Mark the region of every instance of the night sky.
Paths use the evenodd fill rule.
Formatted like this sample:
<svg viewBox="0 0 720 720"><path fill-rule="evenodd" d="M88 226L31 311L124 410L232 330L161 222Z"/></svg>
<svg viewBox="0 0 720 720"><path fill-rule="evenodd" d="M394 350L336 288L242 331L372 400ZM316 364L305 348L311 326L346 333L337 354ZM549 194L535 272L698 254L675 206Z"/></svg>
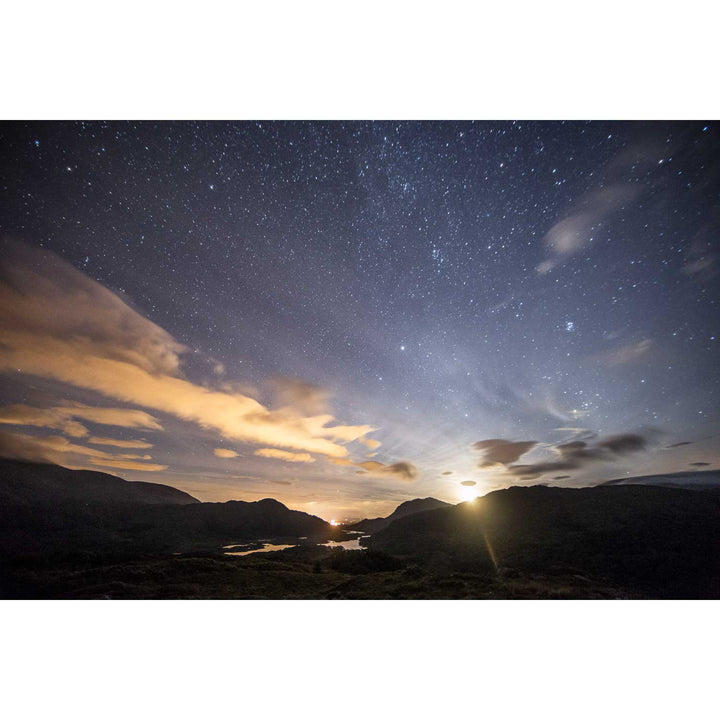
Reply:
<svg viewBox="0 0 720 720"><path fill-rule="evenodd" d="M0 123L0 227L3 251L1 343L3 453L171 484L205 500L277 498L291 507L332 519L376 517L408 498L432 496L452 502L513 484L584 485L627 475L719 468L720 462L720 125L715 122L482 122Z"/></svg>

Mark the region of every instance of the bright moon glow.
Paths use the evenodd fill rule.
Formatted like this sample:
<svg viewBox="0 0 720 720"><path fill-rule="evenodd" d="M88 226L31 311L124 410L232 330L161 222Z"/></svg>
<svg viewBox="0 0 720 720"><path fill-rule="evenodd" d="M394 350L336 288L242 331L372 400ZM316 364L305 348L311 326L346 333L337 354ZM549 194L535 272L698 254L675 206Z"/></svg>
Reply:
<svg viewBox="0 0 720 720"><path fill-rule="evenodd" d="M478 496L478 491L477 486L467 486L459 485L457 490L458 496L461 502L470 501L476 499Z"/></svg>

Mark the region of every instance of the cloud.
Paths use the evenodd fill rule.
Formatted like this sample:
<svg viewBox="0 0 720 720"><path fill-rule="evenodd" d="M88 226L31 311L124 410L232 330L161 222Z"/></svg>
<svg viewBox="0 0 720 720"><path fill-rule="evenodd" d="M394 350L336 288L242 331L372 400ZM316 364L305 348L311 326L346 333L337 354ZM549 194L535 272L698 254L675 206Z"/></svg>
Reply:
<svg viewBox="0 0 720 720"><path fill-rule="evenodd" d="M537 445L537 441L510 441L502 439L489 439L476 442L471 446L475 449L483 452L483 461L478 467L487 468L497 465L508 465L514 462Z"/></svg>
<svg viewBox="0 0 720 720"><path fill-rule="evenodd" d="M113 446L124 448L136 448L140 449L153 447L153 444L140 440L120 440L111 438L91 436L87 441L88 443L95 444Z"/></svg>
<svg viewBox="0 0 720 720"><path fill-rule="evenodd" d="M312 463L316 460L308 453L295 453L277 449L267 448L263 448L255 451L254 454L257 456L282 460L287 462L300 463Z"/></svg>
<svg viewBox="0 0 720 720"><path fill-rule="evenodd" d="M361 468L357 474L367 474L378 477L394 476L397 478L409 481L414 480L419 474L418 468L412 463L408 461L401 461L388 465L373 460L369 460L361 462L354 462L346 458L331 458L329 461L336 465Z"/></svg>
<svg viewBox="0 0 720 720"><path fill-rule="evenodd" d="M223 448L217 448L213 450L214 455L218 457L227 459L237 457L238 453L232 450Z"/></svg>
<svg viewBox="0 0 720 720"><path fill-rule="evenodd" d="M445 471L441 473L441 474L445 476L454 474L453 473L453 471Z"/></svg>
<svg viewBox="0 0 720 720"><path fill-rule="evenodd" d="M557 480L568 479L572 477L571 475L558 475L560 476L556 476L552 479Z"/></svg>
<svg viewBox="0 0 720 720"><path fill-rule="evenodd" d="M587 428L575 427L559 427L554 429L554 431L559 432L567 433L576 438L577 439L582 439L586 440L595 437L595 433Z"/></svg>
<svg viewBox="0 0 720 720"><path fill-rule="evenodd" d="M0 457L5 457L23 460L52 463L79 469L85 467L86 458L94 465L136 470L153 471L165 470L168 466L154 464L133 462L122 455L115 455L96 449L73 443L63 436L56 436L38 437L20 433L10 433L0 432Z"/></svg>
<svg viewBox="0 0 720 720"><path fill-rule="evenodd" d="M419 470L414 464L408 461L401 461L388 465L375 461L366 461L352 464L363 469L359 472L363 474L367 474L379 477L385 477L389 476L406 481L413 481L419 474Z"/></svg>
<svg viewBox="0 0 720 720"><path fill-rule="evenodd" d="M588 248L593 239L594 233L599 230L598 225L633 201L639 193L639 189L624 182L617 182L587 194L574 207L573 212L553 226L546 234L544 243L549 256L535 268L539 274L546 274L572 256Z"/></svg>
<svg viewBox="0 0 720 720"><path fill-rule="evenodd" d="M335 465L344 466L353 466L357 464L346 458L330 458L329 461Z"/></svg>
<svg viewBox="0 0 720 720"><path fill-rule="evenodd" d="M144 428L156 430L163 430L162 426L157 419L145 412L138 409L94 407L78 404L54 408L54 410L71 417L80 418L95 423L130 428Z"/></svg>
<svg viewBox="0 0 720 720"><path fill-rule="evenodd" d="M629 344L611 351L599 354L597 357L605 362L610 366L624 365L638 360L646 356L653 347L653 342L649 339L644 339L633 343Z"/></svg>
<svg viewBox="0 0 720 720"><path fill-rule="evenodd" d="M696 467L701 467L710 466L711 464L712 463L704 462L693 462L688 464L691 466Z"/></svg>
<svg viewBox="0 0 720 720"><path fill-rule="evenodd" d="M601 450L606 450L617 455L625 455L638 452L647 448L648 442L646 438L637 434L624 434L614 436L598 443L596 447Z"/></svg>
<svg viewBox="0 0 720 720"><path fill-rule="evenodd" d="M271 388L277 405L304 415L317 415L327 413L329 409L329 402L330 392L318 386L299 379L280 376L268 378L267 383Z"/></svg>
<svg viewBox="0 0 720 720"><path fill-rule="evenodd" d="M122 299L49 252L6 241L0 285L0 331L3 341L0 347L0 371L25 373L57 380L97 392L117 400L168 413L206 428L217 430L224 438L343 458L349 453L342 443L358 439L375 428L369 426L329 425L335 418L328 413L306 417L286 410L271 411L256 400L240 393L217 390L193 383L182 376L181 360L188 350L164 330L140 315Z"/></svg>
<svg viewBox="0 0 720 720"><path fill-rule="evenodd" d="M685 262L682 268L682 272L694 280L702 283L709 282L715 279L720 271L720 251L718 245L718 238L720 234L720 212L715 210L709 222L700 229L693 239L685 256Z"/></svg>
<svg viewBox="0 0 720 720"><path fill-rule="evenodd" d="M544 474L554 472L579 469L580 465L577 461L547 461L530 464L513 465L507 468L508 472L514 476L529 479L539 477Z"/></svg>
<svg viewBox="0 0 720 720"><path fill-rule="evenodd" d="M95 408L80 404L67 406L44 408L35 408L21 403L0 408L0 423L5 424L22 425L57 429L72 437L85 437L88 433L87 428L72 418L81 418L95 423L125 427L143 427L153 429L163 429L156 419L143 411L118 408Z"/></svg>
<svg viewBox="0 0 720 720"><path fill-rule="evenodd" d="M57 458L67 453L88 457L107 458L112 458L113 456L103 451L76 444L61 436L38 437L21 433L9 433L1 432L0 437L0 456L35 461L56 462Z"/></svg>
<svg viewBox="0 0 720 720"><path fill-rule="evenodd" d="M161 471L167 469L168 465L135 462L123 460L100 460L95 458L91 458L91 462L95 465L105 467L109 467L121 469L135 470L153 472Z"/></svg>
<svg viewBox="0 0 720 720"><path fill-rule="evenodd" d="M692 442L688 441L681 441L667 446L667 449L694 444Z"/></svg>
<svg viewBox="0 0 720 720"><path fill-rule="evenodd" d="M462 486L471 487L476 485L478 484L474 481L472 481L466 480L468 481L463 481L460 483Z"/></svg>
<svg viewBox="0 0 720 720"><path fill-rule="evenodd" d="M365 438L363 437L358 439L358 441L366 445L370 450L375 450L383 444L379 441L371 438Z"/></svg>
<svg viewBox="0 0 720 720"><path fill-rule="evenodd" d="M560 471L577 470L588 464L598 462L614 462L622 457L636 453L648 448L649 443L647 437L637 434L628 433L619 435L611 436L592 445L585 441L573 441L554 446L553 451L558 459L528 464L513 464L506 468L511 475L527 479L539 477L543 474Z"/></svg>
<svg viewBox="0 0 720 720"><path fill-rule="evenodd" d="M34 408L26 405L16 404L0 408L0 424L5 424L40 427L60 430L70 436L78 438L87 435L88 431L85 426L59 413L53 408L46 409Z"/></svg>

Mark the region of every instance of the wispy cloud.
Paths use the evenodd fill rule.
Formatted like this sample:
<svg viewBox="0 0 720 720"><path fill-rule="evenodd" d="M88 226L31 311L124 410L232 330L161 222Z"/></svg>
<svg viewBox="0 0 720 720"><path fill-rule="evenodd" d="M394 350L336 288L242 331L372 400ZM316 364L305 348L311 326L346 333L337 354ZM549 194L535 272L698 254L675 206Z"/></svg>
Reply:
<svg viewBox="0 0 720 720"><path fill-rule="evenodd" d="M599 354L597 358L610 366L617 366L632 363L648 356L653 348L653 344L652 340L646 338L620 347L610 351Z"/></svg>
<svg viewBox="0 0 720 720"><path fill-rule="evenodd" d="M137 462L123 455L116 455L75 443L62 436L37 437L21 433L12 433L0 432L0 457L5 457L40 462L49 462L73 468L86 468L88 460L92 465L153 472L165 470L168 466L143 462Z"/></svg>
<svg viewBox="0 0 720 720"><path fill-rule="evenodd" d="M46 408L37 408L22 404L15 404L0 408L0 424L41 427L57 429L72 437L85 437L88 433L88 429L74 418L80 418L94 423L129 428L163 429L158 421L150 415L142 411L122 408L96 408L78 404Z"/></svg>
<svg viewBox="0 0 720 720"><path fill-rule="evenodd" d="M365 461L358 463L354 463L355 466L362 468L361 473L381 477L391 477L407 481L413 481L419 474L419 470L414 464L408 461L401 461L390 464L385 464L375 461Z"/></svg>
<svg viewBox="0 0 720 720"><path fill-rule="evenodd" d="M344 466L361 468L357 473L377 477L387 477L409 481L414 480L419 474L419 469L412 462L406 461L400 461L390 464L386 464L372 460L368 460L360 462L355 462L345 458L338 459L329 459L333 464Z"/></svg>
<svg viewBox="0 0 720 720"><path fill-rule="evenodd" d="M359 442L364 444L371 450L375 450L383 444L381 442L371 438L359 438Z"/></svg>
<svg viewBox="0 0 720 720"><path fill-rule="evenodd" d="M214 455L218 457L228 459L237 457L238 453L230 449L220 448L215 448L213 451Z"/></svg>
<svg viewBox="0 0 720 720"><path fill-rule="evenodd" d="M535 268L539 274L546 274L573 256L588 248L592 242L600 224L632 202L640 192L638 188L625 182L617 182L588 193L576 203L569 215L557 223L547 232L544 242L548 257Z"/></svg>
<svg viewBox="0 0 720 720"><path fill-rule="evenodd" d="M301 463L312 463L316 460L308 453L297 453L271 448L263 448L255 451L254 454L257 456L281 460L286 462Z"/></svg>
<svg viewBox="0 0 720 720"><path fill-rule="evenodd" d="M111 459L107 460L103 459L92 458L91 462L95 465L120 469L132 470L150 472L162 471L167 469L167 465L154 464L142 462L134 462L129 460L117 459Z"/></svg>
<svg viewBox="0 0 720 720"><path fill-rule="evenodd" d="M142 440L124 440L102 437L91 436L87 441L88 443L95 444L113 446L124 448L149 448L153 447L153 444Z"/></svg>

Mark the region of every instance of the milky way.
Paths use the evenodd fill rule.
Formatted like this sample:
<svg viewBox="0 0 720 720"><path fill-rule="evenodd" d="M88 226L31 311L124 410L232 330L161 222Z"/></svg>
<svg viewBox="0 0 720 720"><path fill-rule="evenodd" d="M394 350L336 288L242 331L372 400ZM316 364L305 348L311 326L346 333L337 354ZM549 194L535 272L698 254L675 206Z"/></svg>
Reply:
<svg viewBox="0 0 720 720"><path fill-rule="evenodd" d="M3 369L3 426L20 444L39 443L55 458L104 463L129 478L165 481L205 499L274 497L324 517L380 515L403 499L430 495L455 502L469 486L478 492L515 483L548 482L579 485L624 475L718 467L720 419L720 125L710 122L325 123L1 123L1 230L24 248L21 275L52 261L75 268L70 281L109 312L115 302L100 291L111 291L139 329L133 341L147 332L167 353L148 370L184 381L190 409L113 390L39 364ZM72 402L87 408L126 408L148 416L138 425L93 425L92 413L68 414ZM265 425L232 429L231 395L268 414ZM151 444L153 448L114 453L87 438ZM230 418L215 419L201 407L203 387ZM42 301L52 305L59 288L48 288ZM81 335L99 316L67 331ZM28 280L23 297L36 292Z"/></svg>

